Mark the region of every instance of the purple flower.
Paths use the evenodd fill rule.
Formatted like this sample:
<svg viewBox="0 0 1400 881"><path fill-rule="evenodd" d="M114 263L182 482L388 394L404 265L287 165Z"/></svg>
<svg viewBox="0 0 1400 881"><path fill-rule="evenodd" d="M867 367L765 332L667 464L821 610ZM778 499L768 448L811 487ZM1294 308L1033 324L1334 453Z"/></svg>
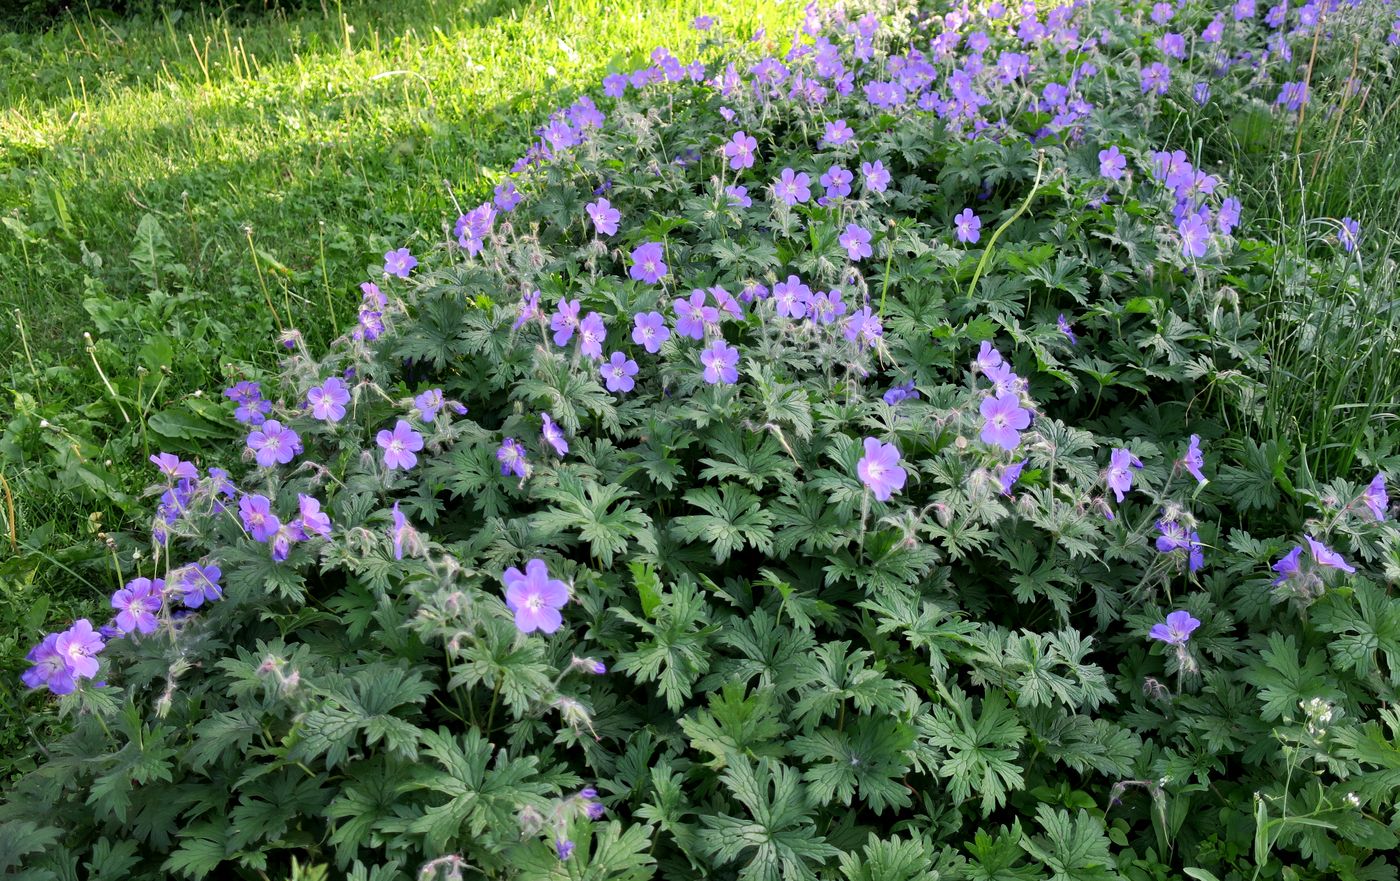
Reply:
<svg viewBox="0 0 1400 881"><path fill-rule="evenodd" d="M827 146L841 146L851 141L854 137L854 132L844 119L837 119L826 124L822 143Z"/></svg>
<svg viewBox="0 0 1400 881"><path fill-rule="evenodd" d="M1114 145L1098 152L1101 176L1110 180L1121 180L1127 165L1127 160L1116 145Z"/></svg>
<svg viewBox="0 0 1400 881"><path fill-rule="evenodd" d="M269 499L259 494L241 496L239 503L239 510L242 523L256 541L265 542L280 528L280 521L272 511Z"/></svg>
<svg viewBox="0 0 1400 881"><path fill-rule="evenodd" d="M757 140L741 130L735 133L729 142L725 143L722 149L722 153L729 161L729 167L734 170L738 170L750 168L754 165Z"/></svg>
<svg viewBox="0 0 1400 881"><path fill-rule="evenodd" d="M522 201L523 197L518 191L512 181L506 181L493 188L493 200L497 208L503 212L511 212Z"/></svg>
<svg viewBox="0 0 1400 881"><path fill-rule="evenodd" d="M299 436L295 431L284 427L276 420L268 420L260 427L255 429L248 435L247 446L255 455L255 460L260 467L270 467L291 462L303 449Z"/></svg>
<svg viewBox="0 0 1400 881"><path fill-rule="evenodd" d="M398 419L393 431L381 430L376 435L376 443L384 451L383 458L384 467L389 470L401 469L408 470L413 468L417 461L416 452L422 450L424 446L422 435L415 431L406 420Z"/></svg>
<svg viewBox="0 0 1400 881"><path fill-rule="evenodd" d="M907 474L900 464L900 454L898 448L892 443L884 443L873 437L866 437L863 442L865 455L857 462L857 474L862 483L873 492L876 499L880 501L888 501L894 493L903 489Z"/></svg>
<svg viewBox="0 0 1400 881"><path fill-rule="evenodd" d="M718 311L712 307L707 309L704 305L705 299L705 291L694 289L688 299L678 298L674 300L672 305L676 318L676 331L678 335L698 340L703 339L706 323L717 323L719 319Z"/></svg>
<svg viewBox="0 0 1400 881"><path fill-rule="evenodd" d="M850 195L851 189L851 183L854 177L851 172L838 165L833 165L828 170L820 176L819 181L825 190L823 205L828 200Z"/></svg>
<svg viewBox="0 0 1400 881"><path fill-rule="evenodd" d="M1204 485L1207 481L1203 473L1204 459L1200 444L1200 435L1192 434L1189 438L1188 449L1183 459L1183 463L1187 471L1197 480L1198 484Z"/></svg>
<svg viewBox="0 0 1400 881"><path fill-rule="evenodd" d="M403 560L404 542L411 530L407 518L401 511L399 502L395 501L392 511L392 522L390 534L395 560Z"/></svg>
<svg viewBox="0 0 1400 881"><path fill-rule="evenodd" d="M303 538L293 523L284 523L270 539L271 557L274 562L281 562L286 560L290 552L291 546Z"/></svg>
<svg viewBox="0 0 1400 881"><path fill-rule="evenodd" d="M789 275L786 281L775 283L773 290L774 301L777 313L780 317L799 319L806 317L811 297L811 290L797 275Z"/></svg>
<svg viewBox="0 0 1400 881"><path fill-rule="evenodd" d="M331 530L331 522L328 515L322 511L320 501L310 495L298 494L299 517L294 523L300 533L300 537L303 541L311 535L316 535L326 538L330 536Z"/></svg>
<svg viewBox="0 0 1400 881"><path fill-rule="evenodd" d="M553 421L549 413L541 413L542 425L542 439L553 448L558 456L562 457L568 453L569 445L562 428Z"/></svg>
<svg viewBox="0 0 1400 881"><path fill-rule="evenodd" d="M1071 325L1062 312L1057 319L1057 327L1066 337L1072 346L1077 346L1077 337L1073 330Z"/></svg>
<svg viewBox="0 0 1400 881"><path fill-rule="evenodd" d="M584 356L594 360L602 359L602 345L606 338L606 329L601 316L596 312L591 312L579 323L579 339L580 351Z"/></svg>
<svg viewBox="0 0 1400 881"><path fill-rule="evenodd" d="M1126 448L1113 448L1111 455L1110 464L1107 472L1106 479L1107 486L1115 493L1116 501L1121 503L1124 497L1124 493L1130 491L1133 483L1133 474L1131 468L1142 469L1143 463Z"/></svg>
<svg viewBox="0 0 1400 881"><path fill-rule="evenodd" d="M776 198L790 207L800 203L804 203L810 198L809 177L806 173L798 173L789 167L784 169L773 185Z"/></svg>
<svg viewBox="0 0 1400 881"><path fill-rule="evenodd" d="M507 437L497 450L496 457L500 463L502 476L513 474L518 477L522 478L526 477L528 470L526 458L526 452L523 446L513 438Z"/></svg>
<svg viewBox="0 0 1400 881"><path fill-rule="evenodd" d="M1363 496L1363 502L1377 520L1384 520L1387 508L1389 503L1385 477L1383 473L1377 473L1368 485Z"/></svg>
<svg viewBox="0 0 1400 881"><path fill-rule="evenodd" d="M725 191L734 205L740 208L748 208L752 206L752 200L748 193L747 186L737 185L726 186Z"/></svg>
<svg viewBox="0 0 1400 881"><path fill-rule="evenodd" d="M861 170L865 188L871 192L882 193L886 191L891 180L891 173L884 167L882 162L878 160L872 163L862 163Z"/></svg>
<svg viewBox="0 0 1400 881"><path fill-rule="evenodd" d="M1310 535L1305 535L1305 539L1317 564L1323 567L1338 569L1347 573L1353 573L1357 570L1343 559L1341 555L1315 539Z"/></svg>
<svg viewBox="0 0 1400 881"><path fill-rule="evenodd" d="M1230 235L1239 222L1242 206L1241 202L1237 199L1232 197L1228 197L1222 200L1217 216L1217 228L1222 235Z"/></svg>
<svg viewBox="0 0 1400 881"><path fill-rule="evenodd" d="M1201 622L1182 609L1171 613L1167 617L1164 623L1154 624L1149 631L1149 637L1175 646L1184 646L1194 631L1200 626Z"/></svg>
<svg viewBox="0 0 1400 881"><path fill-rule="evenodd" d="M738 349L730 346L722 339L717 339L700 353L700 361L704 368L703 377L707 384L734 384L738 377L737 365L739 357Z"/></svg>
<svg viewBox="0 0 1400 881"><path fill-rule="evenodd" d="M560 861L567 861L571 856L575 848L575 844L572 840L561 837L556 839L555 844L556 853Z"/></svg>
<svg viewBox="0 0 1400 881"><path fill-rule="evenodd" d="M224 391L224 395L236 403L235 419L240 423L256 425L262 424L271 408L271 402L262 399L259 382L242 381Z"/></svg>
<svg viewBox="0 0 1400 881"><path fill-rule="evenodd" d="M572 337L579 324L580 301L576 299L571 301L561 298L557 304L557 310L551 317L551 328L553 332L553 339L556 346L563 347Z"/></svg>
<svg viewBox="0 0 1400 881"><path fill-rule="evenodd" d="M620 220L620 212L612 207L608 199L601 198L596 201L586 205L586 211L593 223L597 232L606 236L614 235L618 230L618 224Z"/></svg>
<svg viewBox="0 0 1400 881"><path fill-rule="evenodd" d="M551 635L562 626L562 616L559 610L568 602L570 588L562 581L550 577L544 560L536 558L528 561L524 573L514 567L507 569L502 578L506 586L506 604L514 614L516 627L524 635L538 630Z"/></svg>
<svg viewBox="0 0 1400 881"><path fill-rule="evenodd" d="M1023 382L1011 369L1009 364L1003 362L985 371L985 375L993 384L992 394L997 396L1016 393L1022 388Z"/></svg>
<svg viewBox="0 0 1400 881"><path fill-rule="evenodd" d="M867 306L852 314L847 320L844 331L844 336L848 341L857 342L860 347L873 346L878 342L883 335L882 320Z"/></svg>
<svg viewBox="0 0 1400 881"><path fill-rule="evenodd" d="M1360 226L1359 222L1349 217L1344 217L1341 221L1341 226L1338 232L1338 239L1347 254L1354 252L1359 242Z"/></svg>
<svg viewBox="0 0 1400 881"><path fill-rule="evenodd" d="M183 604L189 608L200 608L206 601L218 601L222 596L222 588L220 584L221 570L218 566L191 563L175 571L172 575L172 589L180 594Z"/></svg>
<svg viewBox="0 0 1400 881"><path fill-rule="evenodd" d="M668 267L664 260L664 250L661 243L653 242L648 242L640 245L632 251L631 258L633 262L629 272L631 278L649 284L654 284L658 282L668 274Z"/></svg>
<svg viewBox="0 0 1400 881"><path fill-rule="evenodd" d="M72 693L76 686L76 679L65 655L61 654L56 646L60 633L50 633L38 644L31 648L26 657L32 666L21 674L21 680L25 686L31 689L46 687L54 694L61 695Z"/></svg>
<svg viewBox="0 0 1400 881"><path fill-rule="evenodd" d="M1272 565L1271 569L1278 574L1272 583L1276 586L1280 585L1300 572L1300 559L1303 549L1302 545L1295 545L1290 551Z"/></svg>
<svg viewBox="0 0 1400 881"><path fill-rule="evenodd" d="M1164 95L1168 90L1170 85L1170 69L1164 64L1160 62L1154 62L1144 68L1141 74L1141 91L1145 94L1151 92Z"/></svg>
<svg viewBox="0 0 1400 881"><path fill-rule="evenodd" d="M419 262L412 255L407 247L396 250L392 250L385 253L384 273L406 279Z"/></svg>
<svg viewBox="0 0 1400 881"><path fill-rule="evenodd" d="M198 472L193 464L181 460L172 454L163 452L149 457L149 461L157 466L161 473L173 481L183 479L198 480Z"/></svg>
<svg viewBox="0 0 1400 881"><path fill-rule="evenodd" d="M628 358L621 352L612 352L609 361L600 368L607 390L614 393L620 392L624 393L632 391L635 386L634 376L638 373L639 369L636 361Z"/></svg>
<svg viewBox="0 0 1400 881"><path fill-rule="evenodd" d="M838 239L839 244L846 249L849 259L856 261L872 255L872 250L870 243L872 237L869 231L856 224L848 224L844 232Z"/></svg>
<svg viewBox="0 0 1400 881"><path fill-rule="evenodd" d="M1179 523L1169 520L1158 520L1155 525L1160 533L1155 543L1158 551L1165 554L1181 551L1187 551L1189 571L1193 573L1202 568L1204 561L1203 547L1198 534L1195 530L1188 530Z"/></svg>
<svg viewBox="0 0 1400 881"><path fill-rule="evenodd" d="M1004 364L1004 359L1001 353L988 341L983 340L974 362L975 366L985 374L989 373L991 370Z"/></svg>
<svg viewBox="0 0 1400 881"><path fill-rule="evenodd" d="M306 402L311 411L313 417L319 420L335 423L343 419L346 413L346 405L350 400L350 394L345 382L340 377L330 377L320 386L314 386L307 391Z"/></svg>
<svg viewBox="0 0 1400 881"><path fill-rule="evenodd" d="M671 335L670 329L666 326L664 317L658 312L653 311L636 315L634 319L634 329L632 333L632 338L635 343L644 347L647 352L653 354L657 353L662 345Z"/></svg>
<svg viewBox="0 0 1400 881"><path fill-rule="evenodd" d="M539 306L541 293L538 289L522 297L518 310L517 316L512 325L512 330L518 330L528 322L540 317L540 311Z"/></svg>
<svg viewBox="0 0 1400 881"><path fill-rule="evenodd" d="M708 32L713 26L715 21L711 16L705 15L699 15L694 18L692 22L692 29L702 32Z"/></svg>
<svg viewBox="0 0 1400 881"><path fill-rule="evenodd" d="M159 624L155 616L162 608L165 583L161 579L135 578L111 596L110 604L118 613L115 618L116 627L124 634L135 632L146 634L154 632Z"/></svg>
<svg viewBox="0 0 1400 881"><path fill-rule="evenodd" d="M919 394L915 387L915 380L910 380L903 384L893 386L883 394L882 399L887 405L894 406L908 399L919 399Z"/></svg>
<svg viewBox="0 0 1400 881"><path fill-rule="evenodd" d="M980 239L980 230L982 226L982 220L969 208L965 208L955 219L956 238L959 242L976 244Z"/></svg>
<svg viewBox="0 0 1400 881"><path fill-rule="evenodd" d="M820 292L813 295L809 302L809 313L811 318L821 324L831 324L846 313L847 309L842 292L838 289L834 289L828 292Z"/></svg>
<svg viewBox="0 0 1400 881"><path fill-rule="evenodd" d="M1301 81L1295 82L1286 82L1282 85L1281 90L1275 101L1275 105L1284 105L1289 111L1298 111L1309 101L1309 92L1307 84Z"/></svg>
<svg viewBox="0 0 1400 881"><path fill-rule="evenodd" d="M1197 83L1193 86L1192 93L1193 100L1200 106L1206 105L1209 101L1211 94L1211 88L1208 82L1202 81Z"/></svg>
<svg viewBox="0 0 1400 881"><path fill-rule="evenodd" d="M1001 495L1010 497L1012 489L1018 480L1028 460L1022 460L1003 467L998 477Z"/></svg>
<svg viewBox="0 0 1400 881"><path fill-rule="evenodd" d="M1030 426L1032 412L1020 406L1020 398L1014 394L1006 393L994 397L988 396L982 400L979 409L984 421L980 436L983 442L1013 452L1020 443L1019 432Z"/></svg>
<svg viewBox="0 0 1400 881"><path fill-rule="evenodd" d="M1210 230L1207 222L1198 215L1193 214L1184 219L1178 226L1178 231L1182 241L1182 256L1189 259L1199 259L1204 257L1208 250L1210 235Z"/></svg>

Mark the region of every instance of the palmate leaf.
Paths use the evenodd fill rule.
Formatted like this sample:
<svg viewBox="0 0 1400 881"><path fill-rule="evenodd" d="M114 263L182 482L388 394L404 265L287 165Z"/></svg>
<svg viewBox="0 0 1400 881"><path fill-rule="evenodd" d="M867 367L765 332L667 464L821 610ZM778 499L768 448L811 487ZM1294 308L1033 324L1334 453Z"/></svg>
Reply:
<svg viewBox="0 0 1400 881"><path fill-rule="evenodd" d="M1294 636L1275 633L1268 636L1267 644L1241 673L1243 679L1257 690L1257 698L1261 704L1260 717L1266 721L1273 721L1297 713L1300 704L1315 698L1331 701L1341 700L1342 694L1327 678L1328 665L1325 653L1310 649L1301 658Z"/></svg>
<svg viewBox="0 0 1400 881"><path fill-rule="evenodd" d="M537 778L537 759L533 756L510 759L503 748L500 752L473 727L464 736L454 737L445 727L435 731L424 732L421 739L427 759L438 767L420 764L410 782L403 784L402 789L447 796L447 802L419 807L420 813L406 824L405 831L422 835L430 851L444 852L456 849L465 836L482 839L489 829L494 837L503 839L512 835L516 810L527 805L543 810L549 786Z"/></svg>
<svg viewBox="0 0 1400 881"><path fill-rule="evenodd" d="M687 515L674 518L671 524L672 532L683 541L701 541L712 548L715 560L724 563L733 552L748 546L770 555L773 549L771 525L774 516L762 506L759 496L735 483L724 483L719 488L703 487L686 492L684 499L707 513L702 515Z"/></svg>
<svg viewBox="0 0 1400 881"><path fill-rule="evenodd" d="M813 881L816 877L811 864L819 865L841 853L818 834L808 808L808 802L797 771L771 759L763 758L756 765L745 759L731 764L720 777L727 790L747 809L749 819L726 815L705 815L701 817L704 828L700 834L700 845L721 863L730 863L748 857L738 876L746 881Z"/></svg>
<svg viewBox="0 0 1400 881"><path fill-rule="evenodd" d="M533 843L522 848L523 853L512 861L521 881L645 881L655 875L654 857L649 853L653 843L651 827L635 824L624 826L616 820L604 823L578 824L568 833L576 848L567 861L560 861L551 847L538 843Z"/></svg>
<svg viewBox="0 0 1400 881"><path fill-rule="evenodd" d="M335 796L325 808L325 815L334 824L329 841L335 847L337 863L343 866L359 856L361 850L382 847L389 838L402 788L409 779L410 767L380 755L368 761L356 763L346 767L349 779L337 787Z"/></svg>
<svg viewBox="0 0 1400 881"><path fill-rule="evenodd" d="M382 741L390 752L410 761L416 756L420 730L401 716L412 713L435 688L417 672L405 666L378 662L360 668L331 683L316 708L306 714L299 728L301 740L292 751L292 756L299 761L323 760L330 770L346 760L350 750L363 737L366 745L372 747Z"/></svg>
<svg viewBox="0 0 1400 881"><path fill-rule="evenodd" d="M840 854L840 871L847 881L929 881L943 877L945 873L934 868L936 853L933 843L921 837L879 839L873 831L859 854L852 849ZM947 862L947 849L940 863ZM959 877L948 871L949 877ZM939 866L949 869L953 866Z"/></svg>
<svg viewBox="0 0 1400 881"><path fill-rule="evenodd" d="M625 553L633 540L650 552L657 552L649 516L626 500L635 497L635 493L618 484L600 484L589 477L582 476L573 467L561 467L555 471L557 485L539 483L533 488L536 494L553 503L553 507L535 514L531 520L532 527L544 533L545 540L564 531L576 531L579 538L588 543L592 554L605 568L611 567L615 556Z"/></svg>
<svg viewBox="0 0 1400 881"><path fill-rule="evenodd" d="M822 719L836 716L847 701L860 713L876 712L893 715L901 709L909 692L907 684L884 676L884 662L878 662L873 668L866 665L875 655L866 650L852 650L847 640L823 643L810 657L806 666L808 679L799 690L798 700L793 709L793 718L804 728L811 728Z"/></svg>
<svg viewBox="0 0 1400 881"><path fill-rule="evenodd" d="M830 804L835 800L848 807L855 798L879 815L887 808L903 808L911 804L910 791L901 781L911 767L906 751L913 745L914 733L911 727L887 716L862 716L842 730L827 727L808 735L799 736L793 742L793 751L810 765L803 774L813 798L820 804Z"/></svg>
<svg viewBox="0 0 1400 881"><path fill-rule="evenodd" d="M770 480L786 490L796 483L794 476L794 464L772 432L744 431L732 426L720 426L709 436L706 446L714 457L700 459L706 467L700 473L701 478L723 481L731 479L747 483L753 490L761 491Z"/></svg>
<svg viewBox="0 0 1400 881"><path fill-rule="evenodd" d="M1328 648L1341 669L1355 670L1362 679L1379 676L1382 670L1381 655L1385 661L1384 668L1392 685L1400 682L1400 601L1386 594L1366 579L1353 579L1355 596L1348 598L1337 592L1331 592L1317 604L1315 623L1320 630L1336 635Z"/></svg>
<svg viewBox="0 0 1400 881"><path fill-rule="evenodd" d="M939 775L948 778L950 794L959 802L966 801L975 793L980 794L984 817L1004 803L1009 789L1020 789L1024 784L1022 769L1016 763L1026 733L1000 691L992 690L983 700L978 714L974 716L971 700L954 686L944 692L945 704L934 708L931 715L920 720L929 743L945 751L946 757L937 768Z"/></svg>
<svg viewBox="0 0 1400 881"><path fill-rule="evenodd" d="M1067 812L1043 803L1036 805L1036 821L1044 831L1044 836L1024 836L1019 843L1027 853L1051 870L1051 881L1105 881L1122 877L1118 872L1109 851L1109 843L1102 820L1082 809L1072 816Z"/></svg>
<svg viewBox="0 0 1400 881"><path fill-rule="evenodd" d="M657 606L652 620L639 618L624 608L612 607L613 613L642 631L648 638L633 650L622 655L617 665L619 671L632 673L640 682L659 681L660 692L672 712L678 710L691 695L695 681L709 669L710 656L706 649L709 638L719 629L718 625L700 626L708 607L691 579L682 578L663 598Z"/></svg>
<svg viewBox="0 0 1400 881"><path fill-rule="evenodd" d="M760 690L748 696L742 683L728 683L720 694L710 694L708 709L697 710L679 722L693 749L712 757L705 765L719 771L737 758L780 757L786 752L782 736L785 728L778 712L767 692Z"/></svg>

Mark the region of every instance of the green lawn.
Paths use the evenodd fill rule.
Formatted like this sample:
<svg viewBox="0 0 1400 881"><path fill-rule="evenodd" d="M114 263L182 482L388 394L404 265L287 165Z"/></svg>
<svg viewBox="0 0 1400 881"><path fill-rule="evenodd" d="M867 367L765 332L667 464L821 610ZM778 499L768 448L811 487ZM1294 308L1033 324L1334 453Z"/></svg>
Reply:
<svg viewBox="0 0 1400 881"><path fill-rule="evenodd" d="M658 45L685 59L707 50L690 21L702 11L719 18L721 30L747 38L760 27L779 40L800 15L796 3L623 0L455 3L442 0L385 0L231 20L208 13L171 13L155 21L68 17L43 34L0 33L0 299L7 318L0 330L6 390L0 416L0 704L19 713L17 675L28 647L48 625L80 614L107 615L100 607L119 577L112 555L129 554L135 545L121 535L154 507L138 495L150 476L148 454L175 445L211 464L238 451L197 415L228 381L274 363L278 324L295 325L318 347L354 318L359 282L377 273L387 247L425 248L457 214L452 199L471 204L487 196L550 110L594 86L608 70L637 68ZM0 756L26 736L18 715L0 722ZM118 533L115 551L99 540L106 529Z"/></svg>

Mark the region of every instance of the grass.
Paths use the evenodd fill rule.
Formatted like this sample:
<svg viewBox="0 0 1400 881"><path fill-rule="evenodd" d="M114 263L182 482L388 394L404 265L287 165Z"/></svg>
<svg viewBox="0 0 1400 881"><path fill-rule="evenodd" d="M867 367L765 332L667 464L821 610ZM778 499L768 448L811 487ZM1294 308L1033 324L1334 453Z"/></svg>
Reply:
<svg viewBox="0 0 1400 881"><path fill-rule="evenodd" d="M689 26L699 12L717 16L726 32L746 37L762 26L780 38L801 12L792 2L593 0L450 2L446 0L372 0L238 18L207 11L132 20L72 14L41 34L0 33L0 304L8 319L0 330L8 397L0 411L0 676L0 756L23 756L28 735L15 678L28 647L43 631L80 613L105 617L102 607L133 544L121 534L151 509L137 494L148 479L147 454L173 445L212 463L238 455L199 415L224 384L275 362L277 327L290 323L319 346L354 318L359 282L377 273L387 247L425 248L463 205L485 198L550 110L595 85L607 70L639 67L655 47L666 46L683 59L704 51L705 36ZM0 759L0 777L22 760Z"/></svg>

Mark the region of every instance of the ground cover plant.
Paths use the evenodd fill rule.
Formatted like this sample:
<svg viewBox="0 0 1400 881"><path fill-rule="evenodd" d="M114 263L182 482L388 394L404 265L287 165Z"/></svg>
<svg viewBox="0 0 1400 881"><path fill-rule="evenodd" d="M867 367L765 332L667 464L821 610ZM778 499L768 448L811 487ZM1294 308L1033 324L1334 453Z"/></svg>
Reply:
<svg viewBox="0 0 1400 881"><path fill-rule="evenodd" d="M1386 482L1397 461L1385 431L1361 436L1335 472L1299 467L1265 431L1281 316L1266 309L1281 273L1373 271L1372 218L1337 217L1335 231L1280 248L1256 236L1227 170L1205 167L1149 121L1220 100L1295 127L1332 77L1386 83L1393 57L1378 41L1355 68L1304 60L1301 47L1389 29L1393 13L1371 4L1260 8L1235 6L816 7L771 50L747 39L712 66L662 50L558 111L486 201L467 204L435 245L393 243L362 286L357 321L326 347L327 327L289 327L281 370L231 383L220 406L246 448L243 467L211 469L164 450L151 453L149 542L111 595L111 617L59 628L34 647L23 681L72 725L0 806L0 858L27 877L720 878L1394 878L1400 723L1393 706L1400 649L1400 548Z"/></svg>
<svg viewBox="0 0 1400 881"><path fill-rule="evenodd" d="M554 106L612 69L636 68L659 42L696 57L709 57L716 36L689 27L704 9L745 31L786 28L797 12L772 3L704 4L556 0L547 4L373 1L246 14L171 5L161 17L126 20L82 8L49 31L0 33L0 349L7 353L0 430L0 779L31 763L35 722L15 685L32 639L62 622L99 612L114 576L109 535L123 557L135 549L124 537L145 516L146 456L161 449L201 456L204 466L236 464L241 439L212 402L227 384L276 366L281 326L300 325L312 345L325 346L355 314L356 283L388 247L437 240L454 201L486 198Z"/></svg>

